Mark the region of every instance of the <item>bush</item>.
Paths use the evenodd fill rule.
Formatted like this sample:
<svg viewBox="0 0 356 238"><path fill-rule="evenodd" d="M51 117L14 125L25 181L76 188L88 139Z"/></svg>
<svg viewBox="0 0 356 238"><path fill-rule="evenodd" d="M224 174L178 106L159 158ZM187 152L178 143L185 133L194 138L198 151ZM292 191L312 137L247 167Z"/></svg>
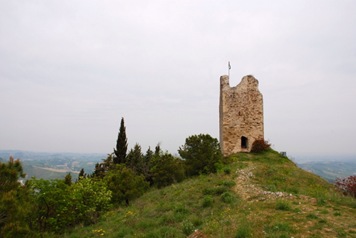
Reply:
<svg viewBox="0 0 356 238"><path fill-rule="evenodd" d="M263 139L258 139L253 142L251 152L256 153L257 153L268 150L270 148L271 144L267 141L266 141Z"/></svg>
<svg viewBox="0 0 356 238"><path fill-rule="evenodd" d="M145 180L145 178L141 175L137 175L133 170L129 168L124 165L118 164L120 165L116 165L116 168L111 170L104 179L107 185L108 189L112 191L112 202L117 205L125 203L128 207L130 201L140 196L148 189L149 185Z"/></svg>
<svg viewBox="0 0 356 238"><path fill-rule="evenodd" d="M202 204L202 207L211 207L214 201L213 197L211 195L208 195L204 196Z"/></svg>
<svg viewBox="0 0 356 238"><path fill-rule="evenodd" d="M276 203L276 210L289 211L291 210L291 206L289 202L287 201L282 200L278 200Z"/></svg>
<svg viewBox="0 0 356 238"><path fill-rule="evenodd" d="M219 186L217 187L210 188L206 188L203 190L203 194L206 195L220 195L230 190L227 187L223 186Z"/></svg>
<svg viewBox="0 0 356 238"><path fill-rule="evenodd" d="M189 176L203 174L216 173L218 164L222 162L223 157L220 149L220 145L217 139L212 137L207 134L201 134L199 135L194 135L187 138L184 145L180 147L178 151L180 156L185 160L186 169Z"/></svg>
<svg viewBox="0 0 356 238"><path fill-rule="evenodd" d="M231 203L235 202L236 198L234 195L229 192L226 192L221 195L221 200L225 203L231 204Z"/></svg>
<svg viewBox="0 0 356 238"><path fill-rule="evenodd" d="M159 188L175 183L180 182L184 179L185 174L183 161L179 159L168 153L166 153L161 155L157 155L152 158L150 172L151 177L153 184L154 184Z"/></svg>
<svg viewBox="0 0 356 238"><path fill-rule="evenodd" d="M246 221L241 224L240 225L237 230L236 235L235 237L238 238L247 238L251 237L251 228L249 224Z"/></svg>
<svg viewBox="0 0 356 238"><path fill-rule="evenodd" d="M355 175L344 178L342 179L338 178L336 179L336 183L335 183L337 188L338 188L344 192L344 194L350 195L356 198L356 175Z"/></svg>
<svg viewBox="0 0 356 238"><path fill-rule="evenodd" d="M11 156L8 162L0 162L0 237L33 237L27 222L30 218L32 211L34 208L27 186L22 186L19 181L20 178L24 178L23 169L20 160L14 160Z"/></svg>
<svg viewBox="0 0 356 238"><path fill-rule="evenodd" d="M81 223L88 225L96 222L100 215L110 208L111 192L107 188L103 182L94 180L90 178L81 179L76 183L70 186L69 186L62 180L53 180L35 179L33 178L27 183L32 192L33 200L36 207L32 215L32 227L36 230L43 232L49 231L51 232L62 233L67 229Z"/></svg>
<svg viewBox="0 0 356 238"><path fill-rule="evenodd" d="M232 174L231 173L231 168L227 167L228 168L224 168L223 170L226 175Z"/></svg>
<svg viewBox="0 0 356 238"><path fill-rule="evenodd" d="M183 223L183 230L184 234L188 236L189 235L194 232L195 227L193 226L195 225L191 224L193 223L187 220L186 219Z"/></svg>

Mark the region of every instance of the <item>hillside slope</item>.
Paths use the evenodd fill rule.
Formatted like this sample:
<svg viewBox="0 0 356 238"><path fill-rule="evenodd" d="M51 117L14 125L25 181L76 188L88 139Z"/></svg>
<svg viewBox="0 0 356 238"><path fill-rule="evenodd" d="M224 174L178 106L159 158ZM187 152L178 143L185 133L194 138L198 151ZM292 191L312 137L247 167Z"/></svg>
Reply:
<svg viewBox="0 0 356 238"><path fill-rule="evenodd" d="M161 189L154 189L133 202L131 206L114 210L108 213L96 225L85 227L78 227L70 233L64 235L64 237L164 237L305 237L356 237L356 200L352 198L343 196L335 190L333 186L317 176L301 169L288 159L273 151L260 154L238 154L232 158L232 163L224 167L216 174L204 175Z"/></svg>

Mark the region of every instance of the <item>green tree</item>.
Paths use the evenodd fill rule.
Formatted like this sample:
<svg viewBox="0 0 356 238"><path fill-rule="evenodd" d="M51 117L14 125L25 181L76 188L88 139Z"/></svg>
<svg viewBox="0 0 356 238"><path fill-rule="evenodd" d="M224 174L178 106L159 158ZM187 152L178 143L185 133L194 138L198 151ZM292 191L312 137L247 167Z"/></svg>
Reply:
<svg viewBox="0 0 356 238"><path fill-rule="evenodd" d="M121 120L119 132L117 141L116 145L116 149L114 149L114 152L115 156L113 160L114 164L123 164L126 162L127 148L128 145L127 144L126 129L124 125L124 118L121 119Z"/></svg>
<svg viewBox="0 0 356 238"><path fill-rule="evenodd" d="M96 222L101 213L105 211L110 207L111 197L111 193L102 181L96 181L90 178L81 178L78 182L69 186L64 183L64 180L54 180L32 179L28 181L28 185L30 186L36 206L37 207L33 212L32 227L41 232L45 232L49 231L58 233L62 233L69 228L81 223L86 224L90 224Z"/></svg>
<svg viewBox="0 0 356 238"><path fill-rule="evenodd" d="M152 175L150 169L151 171L152 162L152 158L153 160L154 155L153 151L149 147L144 156L144 162L142 171L142 175L144 176L146 181L151 185L153 184Z"/></svg>
<svg viewBox="0 0 356 238"><path fill-rule="evenodd" d="M222 156L219 143L217 139L212 137L207 134L200 134L198 135L193 135L187 138L184 145L180 147L178 151L180 155L185 161L187 173L189 176L196 175L202 173L206 174L216 172L217 166L222 160Z"/></svg>
<svg viewBox="0 0 356 238"><path fill-rule="evenodd" d="M112 202L116 204L120 204L124 203L128 206L131 200L136 198L142 195L146 191L148 187L148 183L147 183L142 175L137 175L133 170L129 168L124 165L116 165L116 168L109 171L105 177L105 180L109 189L112 191Z"/></svg>
<svg viewBox="0 0 356 238"><path fill-rule="evenodd" d="M60 179L52 180L36 179L32 179L28 181L28 185L31 189L34 200L37 208L33 215L34 216L32 220L33 222L32 227L41 232L49 231L53 231L58 232L62 231L71 224L75 225L76 213L74 207L70 198L69 190L69 186L65 184L64 180L58 180Z"/></svg>
<svg viewBox="0 0 356 238"><path fill-rule="evenodd" d="M0 237L21 237L30 236L31 232L28 224L28 220L30 216L33 207L31 202L29 193L27 187L20 184L19 179L24 178L25 174L23 172L22 163L18 160L14 160L14 158L10 156L9 162L5 163L0 162Z"/></svg>
<svg viewBox="0 0 356 238"><path fill-rule="evenodd" d="M159 142L155 148L155 153L154 151L155 156L156 156L160 155L161 151L161 148Z"/></svg>
<svg viewBox="0 0 356 238"><path fill-rule="evenodd" d="M79 173L78 178L78 180L85 178L86 176L84 169L85 168L82 168Z"/></svg>
<svg viewBox="0 0 356 238"><path fill-rule="evenodd" d="M69 185L69 187L72 183L72 178L71 173L69 173L65 176L64 180L65 184Z"/></svg>
<svg viewBox="0 0 356 238"><path fill-rule="evenodd" d="M104 178L106 174L110 169L115 167L114 163L113 165L113 161L114 157L112 152L111 154L108 154L106 159L103 159L103 162L99 163L96 164L95 167L94 171L92 175L92 177L96 178L100 178L100 179Z"/></svg>
<svg viewBox="0 0 356 238"><path fill-rule="evenodd" d="M24 175L22 165L19 159L16 160L12 157L10 157L8 163L1 163L0 161L0 172L1 170L0 177L0 192L7 192L12 190L20 186L19 179L19 178L23 178L26 176Z"/></svg>
<svg viewBox="0 0 356 238"><path fill-rule="evenodd" d="M179 159L168 153L167 153L156 156L154 156L152 160L151 165L150 173L152 177L153 184L160 188L183 180L185 176L183 161Z"/></svg>
<svg viewBox="0 0 356 238"><path fill-rule="evenodd" d="M140 145L136 143L133 149L130 150L127 156L126 164L127 166L138 174L143 174L144 167L145 165L144 161L144 157L141 150L141 146Z"/></svg>
<svg viewBox="0 0 356 238"><path fill-rule="evenodd" d="M89 224L96 223L101 214L106 211L111 207L111 202L112 192L107 188L106 184L102 181L93 180L92 178L87 178L79 181L71 186L69 191L71 195L71 201L75 208L76 212L76 224L80 223Z"/></svg>

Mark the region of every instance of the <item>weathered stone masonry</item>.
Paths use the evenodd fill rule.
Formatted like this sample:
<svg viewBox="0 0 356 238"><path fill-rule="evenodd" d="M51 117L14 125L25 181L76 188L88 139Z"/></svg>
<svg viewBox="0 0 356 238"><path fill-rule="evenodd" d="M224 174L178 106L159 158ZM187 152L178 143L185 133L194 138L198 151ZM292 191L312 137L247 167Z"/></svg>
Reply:
<svg viewBox="0 0 356 238"><path fill-rule="evenodd" d="M239 84L235 87L230 87L229 82L229 76L225 75L220 77L220 105L219 109L220 113L220 143L223 154L226 156L239 152L250 152L253 142L257 139L264 139L263 103L263 97L258 88L258 80L253 77L252 75L244 76Z"/></svg>

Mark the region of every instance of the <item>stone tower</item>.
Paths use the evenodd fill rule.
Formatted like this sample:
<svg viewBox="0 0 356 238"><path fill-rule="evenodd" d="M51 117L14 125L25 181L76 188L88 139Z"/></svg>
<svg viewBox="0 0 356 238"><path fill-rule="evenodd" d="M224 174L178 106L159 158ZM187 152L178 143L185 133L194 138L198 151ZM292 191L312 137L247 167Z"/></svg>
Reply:
<svg viewBox="0 0 356 238"><path fill-rule="evenodd" d="M244 76L239 84L235 87L230 87L229 82L229 76L225 75L220 77L220 105L219 109L220 129L220 142L222 153L226 156L239 152L250 152L253 142L257 139L264 139L263 101L263 97L258 88L258 80L251 75Z"/></svg>

